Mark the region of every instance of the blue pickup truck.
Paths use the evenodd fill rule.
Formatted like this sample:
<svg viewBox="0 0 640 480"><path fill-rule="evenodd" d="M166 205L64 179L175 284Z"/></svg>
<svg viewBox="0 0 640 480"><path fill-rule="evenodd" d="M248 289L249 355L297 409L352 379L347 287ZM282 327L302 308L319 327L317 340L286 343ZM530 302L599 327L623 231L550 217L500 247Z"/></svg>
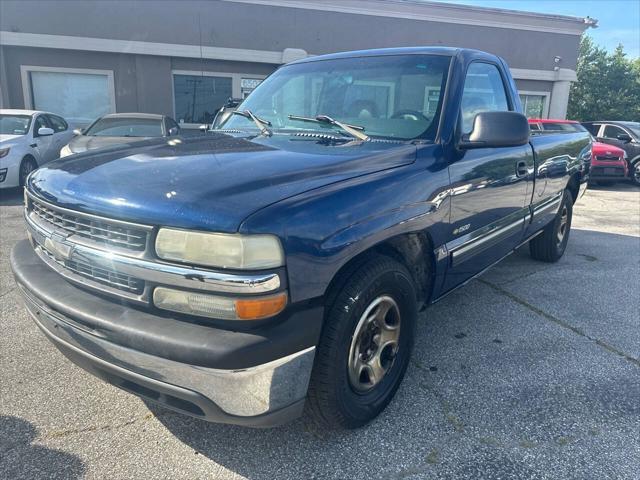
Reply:
<svg viewBox="0 0 640 480"><path fill-rule="evenodd" d="M391 400L408 367L418 312L487 269L526 242L534 259L553 263L563 255L569 237L573 205L585 189L592 142L586 131L531 137L509 69L501 58L475 50L423 47L361 51L314 57L283 66L264 81L220 128L198 137L156 139L74 155L53 162L30 174L25 191L25 215L29 239L17 244L11 254L12 269L30 314L44 334L73 362L116 386L177 411L211 421L254 426L275 426L303 414L327 428L356 428L376 417Z"/></svg>

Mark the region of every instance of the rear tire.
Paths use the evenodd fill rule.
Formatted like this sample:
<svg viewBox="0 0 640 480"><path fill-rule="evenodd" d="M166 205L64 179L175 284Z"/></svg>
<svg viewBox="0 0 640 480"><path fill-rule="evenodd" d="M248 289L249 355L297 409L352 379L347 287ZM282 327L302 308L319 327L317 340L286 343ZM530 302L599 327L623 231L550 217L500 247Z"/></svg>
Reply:
<svg viewBox="0 0 640 480"><path fill-rule="evenodd" d="M26 184L26 180L29 174L38 167L38 166L34 158L30 156L25 156L20 164L19 173L19 186L23 188Z"/></svg>
<svg viewBox="0 0 640 480"><path fill-rule="evenodd" d="M412 350L417 314L415 285L411 275L403 265L388 257L374 256L347 274L342 283L337 286L337 294L327 296L334 299L328 307L322 335L317 350L306 404L307 414L319 427L332 429L351 429L363 426L380 414L392 399L405 374Z"/></svg>
<svg viewBox="0 0 640 480"><path fill-rule="evenodd" d="M631 169L630 176L632 183L637 186L640 186L640 160L637 160L636 162L631 165Z"/></svg>
<svg viewBox="0 0 640 480"><path fill-rule="evenodd" d="M555 219L544 228L542 233L532 239L529 243L530 253L531 257L537 260L547 262L556 262L563 256L568 242L571 227L573 203L571 193L565 189L560 207Z"/></svg>

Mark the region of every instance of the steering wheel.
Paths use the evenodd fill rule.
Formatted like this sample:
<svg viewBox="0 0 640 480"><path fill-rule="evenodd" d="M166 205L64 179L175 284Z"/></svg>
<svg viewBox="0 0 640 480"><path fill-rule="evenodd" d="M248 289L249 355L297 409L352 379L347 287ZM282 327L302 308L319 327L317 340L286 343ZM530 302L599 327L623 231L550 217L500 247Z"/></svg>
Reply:
<svg viewBox="0 0 640 480"><path fill-rule="evenodd" d="M407 109L405 110L400 110L394 113L390 118L393 119L401 119L417 121L422 120L427 123L430 121L424 114L418 111L414 110Z"/></svg>

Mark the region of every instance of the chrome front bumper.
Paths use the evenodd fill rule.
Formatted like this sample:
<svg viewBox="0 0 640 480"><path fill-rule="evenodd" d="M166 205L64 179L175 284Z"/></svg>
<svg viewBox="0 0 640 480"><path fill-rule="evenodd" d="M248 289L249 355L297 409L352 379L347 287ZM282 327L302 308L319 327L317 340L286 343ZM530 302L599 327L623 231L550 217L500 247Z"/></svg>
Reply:
<svg viewBox="0 0 640 480"><path fill-rule="evenodd" d="M251 426L273 426L289 421L302 413L315 354L315 345L321 329L322 308L311 306L293 308L277 322L271 322L259 328L243 331L228 330L211 325L186 322L170 315L158 316L152 311L135 309L92 294L64 281L38 257L29 243L23 240L15 246L11 254L11 266L28 311L37 325L57 348L76 364L102 379L132 393L183 413L210 421Z"/></svg>
<svg viewBox="0 0 640 480"><path fill-rule="evenodd" d="M21 287L27 309L37 325L54 344L75 363L107 381L140 396L186 414L217 422L262 426L270 426L284 422L301 413L314 358L315 346L270 362L250 368L235 370L214 369L184 364L143 353L117 345L95 336L70 320L49 309Z"/></svg>

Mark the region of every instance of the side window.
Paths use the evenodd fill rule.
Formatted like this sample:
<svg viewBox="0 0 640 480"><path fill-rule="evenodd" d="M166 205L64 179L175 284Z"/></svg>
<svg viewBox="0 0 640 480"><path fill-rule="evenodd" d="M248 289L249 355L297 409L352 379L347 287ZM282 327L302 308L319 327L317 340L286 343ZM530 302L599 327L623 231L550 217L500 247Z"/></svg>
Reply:
<svg viewBox="0 0 640 480"><path fill-rule="evenodd" d="M583 125L592 135L597 136L599 132L601 124L585 124Z"/></svg>
<svg viewBox="0 0 640 480"><path fill-rule="evenodd" d="M54 130L55 133L58 133L66 131L68 129L68 125L65 120L58 116L54 115L48 115L48 119L51 126Z"/></svg>
<svg viewBox="0 0 640 480"><path fill-rule="evenodd" d="M39 115L36 119L34 123L33 137L34 136L35 137L39 136L37 131L41 128L45 127L49 127L49 125L44 115Z"/></svg>
<svg viewBox="0 0 640 480"><path fill-rule="evenodd" d="M612 125L606 125L605 127L603 136L604 138L617 139L617 136L626 133L622 128Z"/></svg>
<svg viewBox="0 0 640 480"><path fill-rule="evenodd" d="M509 111L509 106L507 96L499 70L495 65L479 62L474 62L468 68L463 91L461 107L462 129L462 133L468 133L472 130L475 117L478 113L488 111Z"/></svg>

